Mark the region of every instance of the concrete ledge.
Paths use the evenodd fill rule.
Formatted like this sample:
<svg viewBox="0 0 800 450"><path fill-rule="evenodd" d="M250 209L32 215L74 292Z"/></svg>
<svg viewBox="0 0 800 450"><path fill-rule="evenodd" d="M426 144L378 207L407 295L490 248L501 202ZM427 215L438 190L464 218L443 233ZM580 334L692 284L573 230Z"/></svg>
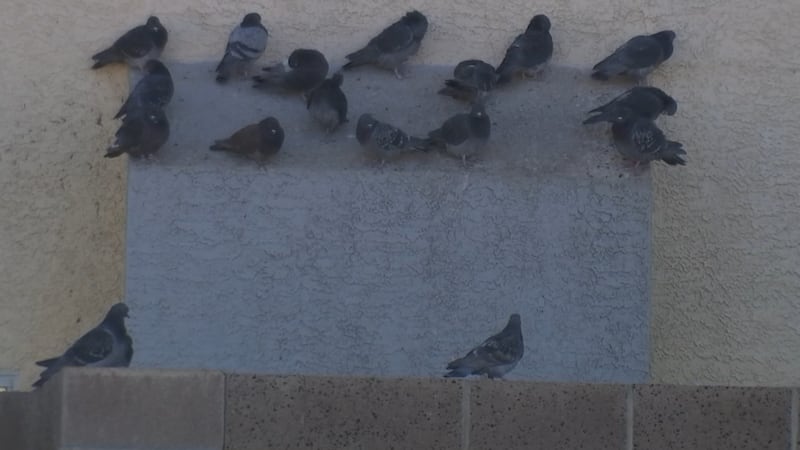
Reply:
<svg viewBox="0 0 800 450"><path fill-rule="evenodd" d="M783 450L790 448L791 428L797 426L797 410L791 407L796 388L747 388L647 385L534 383L521 381L449 380L438 378L392 378L226 374L211 372L93 369L72 369L56 377L37 392L0 394L0 447L4 450L206 450L329 449L367 450L380 449L411 450L428 449L459 450L514 449L680 449Z"/></svg>

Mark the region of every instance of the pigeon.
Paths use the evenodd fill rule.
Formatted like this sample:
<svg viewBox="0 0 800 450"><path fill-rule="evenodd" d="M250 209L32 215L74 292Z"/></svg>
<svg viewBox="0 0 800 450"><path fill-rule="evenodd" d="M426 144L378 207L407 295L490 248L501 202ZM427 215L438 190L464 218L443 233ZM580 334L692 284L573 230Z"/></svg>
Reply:
<svg viewBox="0 0 800 450"><path fill-rule="evenodd" d="M117 303L111 307L102 322L81 337L60 356L35 362L40 366L45 368L40 377L32 386L36 388L41 386L64 367L129 367L133 354L132 338L127 334L124 319L128 317L129 307L123 303Z"/></svg>
<svg viewBox="0 0 800 450"><path fill-rule="evenodd" d="M418 11L414 10L408 13L403 17L385 29L375 37L371 39L367 45L358 51L349 54L345 56L348 61L342 68L348 70L360 66L370 64L392 71L399 80L403 78L400 68L410 57L417 53L428 28L428 19Z"/></svg>
<svg viewBox="0 0 800 450"><path fill-rule="evenodd" d="M147 61L143 68L145 74L135 86L131 93L114 117L115 120L123 117L137 109L153 107L161 108L167 105L170 101L174 92L174 85L170 72L163 63L155 59Z"/></svg>
<svg viewBox="0 0 800 450"><path fill-rule="evenodd" d="M162 109L157 107L149 107L137 110L135 113L126 115L121 126L116 133L114 143L107 149L106 158L113 158L127 152L131 157L137 158L143 156L148 157L158 151L168 139L170 130L168 121Z"/></svg>
<svg viewBox="0 0 800 450"><path fill-rule="evenodd" d="M471 59L460 62L455 68L453 72L453 79L449 79L445 81L445 87L438 92L439 94L471 102L485 97L487 93L493 89L497 81L498 77L493 66L483 61L475 59Z"/></svg>
<svg viewBox="0 0 800 450"><path fill-rule="evenodd" d="M639 82L643 81L647 75L662 63L671 57L673 50L673 42L676 36L675 31L665 30L651 35L641 35L633 37L607 57L593 67L591 77L597 80L608 80L611 76L626 75L631 76Z"/></svg>
<svg viewBox="0 0 800 450"><path fill-rule="evenodd" d="M347 99L341 88L343 80L342 72L338 72L328 79L310 93L307 100L307 108L310 112L313 118L323 126L328 133L332 133L342 124L348 121L347 116Z"/></svg>
<svg viewBox="0 0 800 450"><path fill-rule="evenodd" d="M250 124L240 129L228 138L216 141L209 149L213 151L223 151L241 155L254 156L259 156L264 159L277 153L280 149L284 140L284 131L276 118L272 117L268 117L255 124Z"/></svg>
<svg viewBox="0 0 800 450"><path fill-rule="evenodd" d="M112 63L127 63L130 67L141 68L147 60L159 58L168 40L168 32L156 16L150 16L145 25L138 26L128 31L115 41L112 46L92 56L95 62L91 69L97 69Z"/></svg>
<svg viewBox="0 0 800 450"><path fill-rule="evenodd" d="M252 77L256 83L253 87L277 87L285 90L305 93L312 90L323 82L327 76L329 65L325 57L321 52L311 49L296 49L290 55L287 62L289 70L281 63L263 68L264 75Z"/></svg>
<svg viewBox="0 0 800 450"><path fill-rule="evenodd" d="M419 138L409 136L402 130L391 125L377 120L370 113L365 113L360 116L357 123L356 132L356 136L359 144L380 157L382 163L391 158L416 150L424 150L424 140Z"/></svg>
<svg viewBox="0 0 800 450"><path fill-rule="evenodd" d="M613 122L615 117L620 114L621 109L627 108L633 111L638 116L652 121L659 117L662 113L670 116L675 114L677 110L677 102L662 90L656 87L640 86L636 86L626 91L606 104L589 111L589 114L596 114L583 121L583 124L591 124L603 121L609 122Z"/></svg>
<svg viewBox="0 0 800 450"><path fill-rule="evenodd" d="M472 104L470 112L457 114L446 120L440 128L429 132L428 137L423 145L426 150L437 148L453 156L460 157L465 165L466 159L476 154L484 148L490 136L491 122L481 102L476 102Z"/></svg>
<svg viewBox="0 0 800 450"><path fill-rule="evenodd" d="M533 76L540 72L551 58L553 53L553 42L550 32L551 24L549 19L546 15L540 14L532 18L524 33L517 36L507 50L503 60L496 70L499 77L497 81L498 85L507 84L519 75L526 76Z"/></svg>
<svg viewBox="0 0 800 450"><path fill-rule="evenodd" d="M463 357L450 362L447 367L448 372L444 377L465 377L471 375L481 375L486 374L490 379L501 378L517 366L524 353L524 344L521 329L521 316L515 313L511 315L507 324L502 331L490 337Z"/></svg>
<svg viewBox="0 0 800 450"><path fill-rule="evenodd" d="M630 109L624 109L615 117L612 127L612 136L618 151L625 159L635 161L635 168L642 163L647 163L651 161L660 160L672 166L687 164L682 155L687 154L681 143L667 140L663 132L650 120L640 117Z"/></svg>
<svg viewBox="0 0 800 450"><path fill-rule="evenodd" d="M261 22L261 16L256 13L247 13L240 24L236 26L230 34L224 55L216 69L216 81L221 83L226 81L234 74L243 74L249 69L252 62L260 57L265 51L268 39L268 32Z"/></svg>

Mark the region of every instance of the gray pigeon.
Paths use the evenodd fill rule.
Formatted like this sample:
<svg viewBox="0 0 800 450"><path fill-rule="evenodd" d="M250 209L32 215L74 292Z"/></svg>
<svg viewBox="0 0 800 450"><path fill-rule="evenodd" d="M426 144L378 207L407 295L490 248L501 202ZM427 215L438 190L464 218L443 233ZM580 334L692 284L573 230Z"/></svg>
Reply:
<svg viewBox="0 0 800 450"><path fill-rule="evenodd" d="M327 76L329 65L325 57L321 52L311 49L297 49L292 52L287 60L288 69L281 63L261 69L265 72L260 76L253 77L255 83L254 87L276 87L284 90L305 93L310 91L321 84Z"/></svg>
<svg viewBox="0 0 800 450"><path fill-rule="evenodd" d="M595 114L584 121L583 124L591 124L603 121L610 122L614 122L614 117L619 116L622 109L631 109L637 116L650 120L654 120L662 114L673 115L677 112L677 102L662 90L656 87L640 86L636 86L626 91L606 104L591 110L588 114Z"/></svg>
<svg viewBox="0 0 800 450"><path fill-rule="evenodd" d="M257 155L264 159L277 153L280 149L283 143L285 135L283 130L278 120L273 117L268 117L255 124L250 124L240 129L228 138L216 141L209 149L213 151L223 151L241 155L255 156Z"/></svg>
<svg viewBox="0 0 800 450"><path fill-rule="evenodd" d="M457 114L446 120L441 127L429 133L424 145L425 149L436 148L453 156L461 158L463 163L466 164L466 159L480 152L486 145L490 136L491 122L481 101L472 104L470 112Z"/></svg>
<svg viewBox="0 0 800 450"><path fill-rule="evenodd" d="M120 118L138 109L153 107L161 108L167 105L170 101L174 92L174 87L170 72L163 63L158 60L148 60L143 69L145 74L135 86L133 90L120 109L114 117L116 119Z"/></svg>
<svg viewBox="0 0 800 450"><path fill-rule="evenodd" d="M612 136L618 151L627 160L635 161L636 168L642 163L647 163L651 161L660 160L670 165L686 165L686 162L681 155L687 155L681 143L667 140L664 134L652 121L638 116L631 109L622 110L620 115L615 117L612 127Z"/></svg>
<svg viewBox="0 0 800 450"><path fill-rule="evenodd" d="M112 46L92 56L95 62L91 69L96 69L112 63L126 63L131 67L141 68L147 60L159 58L168 40L168 33L156 16L150 16L145 25L138 26L128 31L115 41Z"/></svg>
<svg viewBox="0 0 800 450"><path fill-rule="evenodd" d="M639 82L643 81L647 75L662 63L671 57L673 53L673 42L676 36L675 31L666 30L650 35L641 35L633 37L614 51L611 55L604 59L593 67L591 77L598 80L608 80L611 76L626 75L631 76Z"/></svg>
<svg viewBox="0 0 800 450"><path fill-rule="evenodd" d="M492 379L502 377L516 367L524 353L524 344L521 329L521 318L519 314L512 314L505 328L500 332L490 337L463 357L450 362L447 367L448 372L444 377L465 377L471 375L481 375L485 374Z"/></svg>
<svg viewBox="0 0 800 450"><path fill-rule="evenodd" d="M453 74L453 79L449 79L445 81L445 87L441 89L438 93L442 95L449 96L461 100L472 102L483 98L495 87L498 77L493 66L483 61L475 59L471 59L460 62L455 68Z"/></svg>
<svg viewBox="0 0 800 450"><path fill-rule="evenodd" d="M422 150L425 148L423 139L409 136L404 131L389 124L376 120L371 114L365 113L359 117L356 129L356 136L359 143L364 147L379 157L383 163L388 159L392 159L400 155L417 150Z"/></svg>
<svg viewBox="0 0 800 450"><path fill-rule="evenodd" d="M117 303L111 307L102 322L81 337L60 356L35 362L40 366L45 368L40 377L32 386L36 388L41 386L64 367L129 367L133 354L132 338L127 334L124 319L128 317L128 306L123 303Z"/></svg>
<svg viewBox="0 0 800 450"><path fill-rule="evenodd" d="M332 133L342 124L348 121L347 116L347 112L348 106L347 99L341 88L343 80L342 72L338 72L328 79L310 93L307 100L307 108L315 120L323 126L328 133Z"/></svg>
<svg viewBox="0 0 800 450"><path fill-rule="evenodd" d="M393 71L397 78L402 78L400 67L412 56L417 53L428 28L428 19L418 11L414 10L408 13L403 17L385 29L375 37L363 48L346 56L349 62L344 65L343 69L348 70L360 66L370 64Z"/></svg>
<svg viewBox="0 0 800 450"><path fill-rule="evenodd" d="M261 22L261 16L255 12L245 15L241 23L234 28L230 34L224 55L216 69L216 81L221 83L226 81L233 75L241 75L246 73L254 60L258 59L265 51L268 39L268 32Z"/></svg>
<svg viewBox="0 0 800 450"><path fill-rule="evenodd" d="M126 115L121 126L116 133L114 143L107 149L106 158L113 158L127 152L131 157L138 158L143 156L147 157L157 152L169 138L169 123L162 109L157 107L149 107L140 109Z"/></svg>
<svg viewBox="0 0 800 450"><path fill-rule="evenodd" d="M539 73L551 58L553 53L553 42L550 32L551 24L549 19L546 15L540 14L532 18L524 33L517 36L507 50L503 60L496 71L499 76L496 84L500 85L508 83L518 76L533 76Z"/></svg>

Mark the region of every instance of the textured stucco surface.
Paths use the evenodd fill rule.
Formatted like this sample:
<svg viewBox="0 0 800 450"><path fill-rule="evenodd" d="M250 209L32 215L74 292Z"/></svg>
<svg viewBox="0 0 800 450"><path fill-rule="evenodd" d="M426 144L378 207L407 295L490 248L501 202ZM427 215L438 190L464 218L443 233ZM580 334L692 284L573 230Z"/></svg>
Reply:
<svg viewBox="0 0 800 450"><path fill-rule="evenodd" d="M401 82L386 73L367 71L347 75L344 88L350 98L351 124L328 137L311 120L298 95L271 95L253 91L248 81L220 88L208 74L211 65L172 65L177 81L171 145L160 154L158 162L134 162L129 165L126 298L137 315L129 322L137 343L135 366L192 367L279 373L413 376L441 374L447 362L501 329L511 312L522 314L528 353L511 376L532 379L596 381L644 381L649 369L650 176L622 171L603 134L580 128L580 117L589 105L577 92L610 96L608 88L580 80L575 71L553 68L550 85L562 87L544 90L534 85L499 93L486 109L496 126L494 139L480 162L465 170L460 161L436 155L419 155L381 167L364 154L353 135L357 114L372 111L412 132L425 131L465 106L435 94L450 69L439 66L414 66L413 76ZM207 150L214 138L270 113L282 120L287 135L282 154L264 166Z"/></svg>
<svg viewBox="0 0 800 450"><path fill-rule="evenodd" d="M508 42L534 12L546 11L552 19L555 44L554 63L587 71L595 60L632 34L670 27L678 31L676 54L651 80L679 99L679 115L660 122L665 130L685 143L690 153L690 166L677 170L657 167L654 171L653 376L660 381L776 384L797 382L800 336L796 293L800 288L797 266L800 215L796 123L800 108L791 95L800 83L796 44L800 39L800 4L786 0L757 5L744 1L668 2L617 0L536 3L517 1L502 2L475 1L433 2L424 9L432 23L416 63L451 64L465 58L484 55L496 63ZM279 59L298 46L316 46L328 54L342 55L394 19L398 11L421 4L401 1L293 2L134 1L114 4L83 0L64 4L50 0L5 4L0 33L5 65L0 77L4 106L0 111L0 221L0 367L21 369L30 382L33 358L55 351L79 334L119 293L122 282L124 161L105 162L98 156L114 128L110 118L126 94L126 72L116 68L94 73L88 70L88 56L150 13L158 13L172 33L164 59L183 62L216 59L230 28L246 9L261 10L272 37L264 60Z"/></svg>

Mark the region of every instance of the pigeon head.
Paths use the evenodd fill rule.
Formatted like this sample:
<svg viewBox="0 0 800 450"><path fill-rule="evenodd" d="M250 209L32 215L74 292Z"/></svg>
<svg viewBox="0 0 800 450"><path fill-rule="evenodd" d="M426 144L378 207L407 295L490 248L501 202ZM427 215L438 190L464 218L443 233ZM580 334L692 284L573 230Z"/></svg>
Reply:
<svg viewBox="0 0 800 450"><path fill-rule="evenodd" d="M521 324L521 318L520 314L516 313L515 313L510 316L510 317L508 322L506 326L506 329L515 328L520 328Z"/></svg>
<svg viewBox="0 0 800 450"><path fill-rule="evenodd" d="M671 30L665 30L659 32L652 35L651 36L658 41L664 51L664 60L668 59L672 55L673 51L673 42L676 37L676 33Z"/></svg>
<svg viewBox="0 0 800 450"><path fill-rule="evenodd" d="M162 49L165 47L168 37L167 30L163 26L160 21L156 16L150 16L147 21L146 24L154 42L158 48Z"/></svg>
<svg viewBox="0 0 800 450"><path fill-rule="evenodd" d="M269 143L273 146L280 147L284 140L285 136L284 131L276 118L270 116L259 122L259 127L264 141Z"/></svg>
<svg viewBox="0 0 800 450"><path fill-rule="evenodd" d="M360 144L364 145L369 139L373 132L375 127L378 122L373 117L371 114L365 113L360 116L357 123L356 132L356 137Z"/></svg>
<svg viewBox="0 0 800 450"><path fill-rule="evenodd" d="M313 49L295 49L290 55L287 62L288 66L293 69L300 68L300 67L305 68L315 67L322 64L327 65L327 61L322 53Z"/></svg>
<svg viewBox="0 0 800 450"><path fill-rule="evenodd" d="M169 71L163 63L156 59L149 59L145 64L143 69L145 73L154 74L162 74L169 75Z"/></svg>
<svg viewBox="0 0 800 450"><path fill-rule="evenodd" d="M257 13L247 13L244 17L241 23L242 27L255 26L261 24L261 16Z"/></svg>
<svg viewBox="0 0 800 450"><path fill-rule="evenodd" d="M415 40L421 40L427 32L428 24L427 18L423 14L416 10L409 12L400 20L412 29L414 36Z"/></svg>
<svg viewBox="0 0 800 450"><path fill-rule="evenodd" d="M129 307L124 303L119 302L113 305L110 309L106 316L106 319L119 320L121 321L125 318L129 317L128 312L129 314Z"/></svg>
<svg viewBox="0 0 800 450"><path fill-rule="evenodd" d="M673 116L677 111L677 104L676 100L662 91L661 94L662 94L661 99L664 106L663 112L668 115Z"/></svg>
<svg viewBox="0 0 800 450"><path fill-rule="evenodd" d="M538 14L533 17L530 22L526 30L526 33L534 31L549 31L551 27L551 23L548 17L542 14Z"/></svg>

